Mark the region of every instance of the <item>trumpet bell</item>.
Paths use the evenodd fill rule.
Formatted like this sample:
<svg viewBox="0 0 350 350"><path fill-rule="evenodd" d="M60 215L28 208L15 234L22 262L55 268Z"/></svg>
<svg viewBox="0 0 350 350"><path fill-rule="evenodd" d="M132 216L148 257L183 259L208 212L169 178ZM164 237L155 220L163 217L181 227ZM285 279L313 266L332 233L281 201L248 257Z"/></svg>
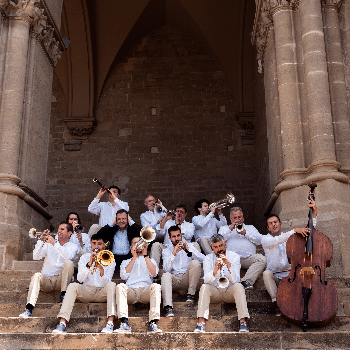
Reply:
<svg viewBox="0 0 350 350"><path fill-rule="evenodd" d="M160 205L159 204L155 205L155 209L154 207L155 212L159 214L159 213L163 212L163 207Z"/></svg>
<svg viewBox="0 0 350 350"><path fill-rule="evenodd" d="M156 237L156 232L153 228L149 227L145 227L141 229L140 234L141 238L148 243L149 243L155 239Z"/></svg>
<svg viewBox="0 0 350 350"><path fill-rule="evenodd" d="M222 199L211 204L210 204L209 208L210 207L214 205L215 205L217 209L222 209L226 207L235 202L235 198L233 194L231 193L227 193L224 199Z"/></svg>
<svg viewBox="0 0 350 350"><path fill-rule="evenodd" d="M97 254L96 259L97 263L103 267L106 267L111 265L114 261L114 256L112 252L108 250L102 250Z"/></svg>

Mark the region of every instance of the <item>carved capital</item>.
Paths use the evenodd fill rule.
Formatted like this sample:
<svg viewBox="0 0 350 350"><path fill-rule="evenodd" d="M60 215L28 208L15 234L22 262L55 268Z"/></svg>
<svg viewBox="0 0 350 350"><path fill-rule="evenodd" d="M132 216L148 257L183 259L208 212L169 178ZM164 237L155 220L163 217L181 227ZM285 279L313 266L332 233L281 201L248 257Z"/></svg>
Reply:
<svg viewBox="0 0 350 350"><path fill-rule="evenodd" d="M322 0L322 7L325 8L330 8L335 9L339 12L343 2L343 0Z"/></svg>
<svg viewBox="0 0 350 350"><path fill-rule="evenodd" d="M83 118L72 118L66 119L64 120L68 129L70 134L72 135L74 139L79 140L87 139L90 134L92 133L95 123L95 122L94 118L87 118L81 117Z"/></svg>

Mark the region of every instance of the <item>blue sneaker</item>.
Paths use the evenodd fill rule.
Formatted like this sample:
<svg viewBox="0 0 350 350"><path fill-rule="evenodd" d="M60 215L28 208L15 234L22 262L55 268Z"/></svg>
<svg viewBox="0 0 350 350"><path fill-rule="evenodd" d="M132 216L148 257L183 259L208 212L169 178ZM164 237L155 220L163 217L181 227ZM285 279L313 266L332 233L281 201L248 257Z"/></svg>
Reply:
<svg viewBox="0 0 350 350"><path fill-rule="evenodd" d="M113 333L113 329L114 327L113 323L107 322L106 326L102 329L101 333Z"/></svg>
<svg viewBox="0 0 350 350"><path fill-rule="evenodd" d="M30 310L26 309L25 310L25 311L18 316L22 318L27 318L32 316L32 312Z"/></svg>
<svg viewBox="0 0 350 350"><path fill-rule="evenodd" d="M155 322L150 322L148 327L147 329L147 333L161 333L162 331L162 330L158 328Z"/></svg>
<svg viewBox="0 0 350 350"><path fill-rule="evenodd" d="M174 317L174 315L173 308L170 306L166 306L165 309L165 317Z"/></svg>
<svg viewBox="0 0 350 350"><path fill-rule="evenodd" d="M194 296L190 294L187 294L186 301L186 303L188 306L193 305L194 301Z"/></svg>
<svg viewBox="0 0 350 350"><path fill-rule="evenodd" d="M204 333L205 331L205 324L203 323L198 323L197 326L194 331L196 333Z"/></svg>
<svg viewBox="0 0 350 350"><path fill-rule="evenodd" d="M114 333L129 333L131 332L131 328L129 324L127 323L129 322L123 322L118 329L114 330Z"/></svg>
<svg viewBox="0 0 350 350"><path fill-rule="evenodd" d="M240 325L239 332L249 332L249 329L246 323L247 322L241 322Z"/></svg>
<svg viewBox="0 0 350 350"><path fill-rule="evenodd" d="M53 333L65 333L67 332L66 325L62 322L60 322L57 326L52 332Z"/></svg>

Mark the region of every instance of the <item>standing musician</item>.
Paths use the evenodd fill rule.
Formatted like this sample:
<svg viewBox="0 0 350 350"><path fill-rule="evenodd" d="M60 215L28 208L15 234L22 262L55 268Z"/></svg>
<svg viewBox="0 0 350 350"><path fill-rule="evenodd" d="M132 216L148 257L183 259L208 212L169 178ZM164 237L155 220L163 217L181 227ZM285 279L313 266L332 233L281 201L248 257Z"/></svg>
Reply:
<svg viewBox="0 0 350 350"><path fill-rule="evenodd" d="M209 200L203 199L196 203L195 210L198 215L192 218L192 222L195 227L195 231L194 235L195 239L199 244L205 254L209 254L212 252L210 239L212 235L216 234L218 229L223 226L227 225L227 221L225 217L222 213L222 209L216 209L216 205L209 206ZM216 210L218 214L220 220L217 220L214 215Z"/></svg>
<svg viewBox="0 0 350 350"><path fill-rule="evenodd" d="M245 289L252 289L254 284L257 279L263 272L266 267L266 258L261 254L256 254L256 245L260 245L262 237L263 237L253 225L245 225L244 222L243 210L239 207L233 207L230 211L231 226L226 225L220 228L219 232L224 238L227 244L227 249L236 253L240 256L240 260L242 268L247 269L245 276L240 280Z"/></svg>
<svg viewBox="0 0 350 350"><path fill-rule="evenodd" d="M127 202L120 201L120 194L121 192L118 186L113 185L108 188L108 190L102 187L99 191L97 195L89 205L88 210L91 213L99 216L99 225L102 227L109 224L112 224L118 210L123 209L126 211L129 211L129 207ZM100 202L101 197L108 191L108 202Z"/></svg>
<svg viewBox="0 0 350 350"><path fill-rule="evenodd" d="M278 313L278 308L276 302L277 287L281 279L288 276L291 266L288 260L286 252L286 243L289 237L296 233L297 233L306 238L311 229L308 228L296 228L284 233L282 231L282 224L280 218L274 214L270 214L267 218L267 228L269 233L263 237L261 242L264 250L267 261L267 269L264 271L263 276L264 283L274 305L274 311ZM308 202L308 208L313 207L313 226L316 227L317 207L315 201L309 197Z"/></svg>
<svg viewBox="0 0 350 350"><path fill-rule="evenodd" d="M194 298L201 273L201 263L205 257L193 246L193 244L182 241L182 234L178 226L171 226L168 231L170 240L172 244L162 251L164 273L161 279L163 302L166 317L174 317L172 298L172 291L187 289L187 295L186 302L190 305L194 302Z"/></svg>
<svg viewBox="0 0 350 350"><path fill-rule="evenodd" d="M156 201L153 195L148 195L145 200L144 203L148 210L148 211L145 212L141 214L140 218L142 227L150 227L154 229L156 228L157 224L159 224L161 219L165 216L166 210L162 205L162 203L159 199ZM156 204L161 205L164 209L159 213L155 211L155 206Z"/></svg>
<svg viewBox="0 0 350 350"><path fill-rule="evenodd" d="M153 278L158 274L158 268L156 262L147 255L147 246L141 250L137 249L137 244L141 237L136 237L132 239L131 248L132 258L122 262L120 269L120 277L127 282L125 283L119 283L116 288L116 299L118 316L121 320L121 326L113 332L124 333L131 332L131 328L128 322L128 304L134 304L138 302L145 303L150 303L149 320L147 331L149 333L157 333L162 332L157 326L157 322L160 318L161 291L161 287L159 284L153 283Z"/></svg>
<svg viewBox="0 0 350 350"><path fill-rule="evenodd" d="M108 266L103 267L95 260L99 252L106 249L106 241L102 239L102 237L96 234L91 237L91 246L92 252L84 254L79 260L77 280L81 283L71 283L68 287L67 292L58 315L59 323L52 333L64 333L67 331L66 326L67 322L69 322L76 298L77 299L84 303L95 302L107 302L107 325L103 328L102 333L113 333L113 321L116 314L115 295L115 283L111 282L115 267L115 262L113 262Z"/></svg>
<svg viewBox="0 0 350 350"><path fill-rule="evenodd" d="M98 232L101 237L110 242L109 250L113 252L116 264L116 269L119 269L121 262L124 260L132 257L130 249L132 239L135 237L140 237L140 232L141 228L134 221L130 220L127 210L121 209L117 211L113 226L109 225L103 226L99 232Z"/></svg>
<svg viewBox="0 0 350 350"><path fill-rule="evenodd" d="M192 236L193 238L195 228L193 224L185 221L187 214L187 207L183 204L178 204L175 208L175 216L172 220L173 213L168 212L156 227L157 235L164 237L164 243L154 242L151 249L151 256L156 262L159 267L162 254L162 250L166 248L167 245L172 245L168 233L168 229L172 226L177 225L180 229L183 234L183 241L187 243L191 242ZM195 247L200 251L199 245L195 242Z"/></svg>
<svg viewBox="0 0 350 350"><path fill-rule="evenodd" d="M199 294L198 309L197 314L198 320L198 324L194 332L205 332L205 323L209 316L209 308L210 302L214 303L227 302L236 304L240 325L239 332L250 332L246 323L246 318L250 317L248 312L244 286L240 283L240 259L239 255L226 249L227 245L223 237L219 234L214 234L211 239L213 252L205 257L203 262L204 274L204 283L201 288ZM220 281L223 276L224 281Z"/></svg>
<svg viewBox="0 0 350 350"><path fill-rule="evenodd" d="M58 229L58 241L48 233L48 229L41 235L33 251L33 260L40 260L44 257L44 263L41 271L34 274L31 279L27 300L26 309L19 317L26 318L32 316L32 311L35 307L40 290L47 292L51 292L58 289L61 293L60 298L61 303L63 299L68 285L71 282L74 271L74 265L73 260L78 252L78 247L76 244L69 242L70 237L73 233L73 228L71 224L61 223Z"/></svg>

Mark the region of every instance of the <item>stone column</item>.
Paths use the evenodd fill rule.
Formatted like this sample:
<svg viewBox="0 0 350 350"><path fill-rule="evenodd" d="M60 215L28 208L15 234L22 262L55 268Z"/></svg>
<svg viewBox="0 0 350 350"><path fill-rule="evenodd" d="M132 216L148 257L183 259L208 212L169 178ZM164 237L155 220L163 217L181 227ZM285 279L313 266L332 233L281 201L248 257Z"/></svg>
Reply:
<svg viewBox="0 0 350 350"><path fill-rule="evenodd" d="M338 14L338 7L342 0L323 0L323 17L328 67L330 92L334 131L336 156L338 161L341 165L341 171L350 174L350 139L349 116L349 109L348 105L344 70L343 55L341 40L340 26Z"/></svg>
<svg viewBox="0 0 350 350"><path fill-rule="evenodd" d="M304 171L304 156L302 143L301 124L300 106L296 57L293 24L293 11L288 1L272 1L276 4L271 10L271 15L273 19L275 38L276 59L278 80L281 132L284 170L281 177L285 179L292 179L298 176L299 173Z"/></svg>

